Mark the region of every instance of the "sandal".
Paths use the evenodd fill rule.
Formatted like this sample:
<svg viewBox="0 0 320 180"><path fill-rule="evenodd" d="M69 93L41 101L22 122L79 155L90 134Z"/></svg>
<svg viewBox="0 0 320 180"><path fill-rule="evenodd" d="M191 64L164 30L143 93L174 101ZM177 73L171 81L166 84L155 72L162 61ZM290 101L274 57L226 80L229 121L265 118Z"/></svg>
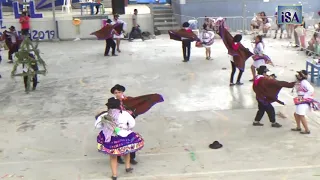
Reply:
<svg viewBox="0 0 320 180"><path fill-rule="evenodd" d="M134 168L127 168L125 169L127 173L132 173L133 169Z"/></svg>
<svg viewBox="0 0 320 180"><path fill-rule="evenodd" d="M300 132L300 134L310 134L312 132L308 131L302 131L304 132Z"/></svg>
<svg viewBox="0 0 320 180"><path fill-rule="evenodd" d="M292 128L291 131L301 131L301 128Z"/></svg>

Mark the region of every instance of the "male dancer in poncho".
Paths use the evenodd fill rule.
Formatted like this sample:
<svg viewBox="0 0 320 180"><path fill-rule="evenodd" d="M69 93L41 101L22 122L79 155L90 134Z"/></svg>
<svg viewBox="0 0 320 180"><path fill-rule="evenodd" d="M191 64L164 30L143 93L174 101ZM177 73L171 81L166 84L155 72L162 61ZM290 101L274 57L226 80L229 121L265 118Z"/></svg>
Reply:
<svg viewBox="0 0 320 180"><path fill-rule="evenodd" d="M258 103L258 111L256 115L255 119L253 123L253 126L262 126L264 125L260 122L265 112L267 112L269 119L272 124L271 126L277 128L281 127L283 126L276 122L275 110L271 103L276 102L280 103L280 104L284 105L284 103L278 100L278 95L280 91L283 87L289 88L293 88L295 84L295 82L294 82L289 83L284 81L279 81L271 77L266 74L268 70L266 66L263 65L259 67L258 71L258 75L255 77L253 85L253 89L256 94L256 98Z"/></svg>
<svg viewBox="0 0 320 180"><path fill-rule="evenodd" d="M240 70L236 84L238 85L242 85L242 83L240 82L242 74L244 71L245 65L245 61L254 54L249 51L249 49L244 47L240 42L242 39L242 35L238 34L233 37L230 33L225 27L224 23L224 19L220 18L218 18L216 22L216 25L220 27L219 28L218 32L228 50L228 54L232 56L232 62L231 60L232 67L232 71L230 79L230 86L236 85L233 82L233 77L235 73L236 67Z"/></svg>
<svg viewBox="0 0 320 180"><path fill-rule="evenodd" d="M244 70L243 69L239 69L239 72L236 83L234 83L234 77L236 70L236 66L235 61L239 60L240 59L236 56L232 56L231 62L232 70L230 78L230 86L239 85L243 85L243 83L241 83L241 78ZM233 45L232 43L232 48L235 52L236 51L239 49L241 43L240 42L242 39L242 35L238 34L236 35L235 35L233 39L234 43Z"/></svg>
<svg viewBox="0 0 320 180"><path fill-rule="evenodd" d="M115 35L120 35L117 33L123 29L123 24L121 23L117 23L113 25L111 24L112 22L112 20L108 19L106 25L99 30L92 33L89 35L95 35L98 39L99 40L106 40L106 46L104 55L107 56L109 56L110 47L112 50L112 56L117 56L115 53L116 44L113 39L114 34Z"/></svg>
<svg viewBox="0 0 320 180"><path fill-rule="evenodd" d="M184 59L183 62L187 62L190 60L191 48L191 42L194 41L199 41L199 39L196 34L195 35L189 27L191 25L187 22L184 22L182 26L183 28L177 31L171 30L168 31L170 38L171 39L179 41L182 41L182 45L183 55Z"/></svg>

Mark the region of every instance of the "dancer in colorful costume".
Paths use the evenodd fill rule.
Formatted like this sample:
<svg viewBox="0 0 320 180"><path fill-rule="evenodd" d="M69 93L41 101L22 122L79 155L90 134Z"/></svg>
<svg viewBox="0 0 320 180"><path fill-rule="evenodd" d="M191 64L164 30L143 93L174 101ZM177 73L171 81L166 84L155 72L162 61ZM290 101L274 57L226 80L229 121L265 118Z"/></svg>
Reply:
<svg viewBox="0 0 320 180"><path fill-rule="evenodd" d="M124 36L124 29L126 29L126 25L128 25L123 21L119 19L119 15L117 14L115 14L114 17L114 21L112 23L113 25L118 24L122 24L122 29L116 28L115 30L117 31L116 35L115 33L113 38L116 39L116 43L117 51L120 53L121 52L120 47L120 42L122 38L123 40Z"/></svg>
<svg viewBox="0 0 320 180"><path fill-rule="evenodd" d="M320 103L319 102L314 100L314 89L311 84L307 81L308 73L304 70L300 71L298 71L296 77L298 82L295 87L298 97L294 98L294 102L296 106L296 110L294 114L295 119L297 127L290 130L299 132L302 134L310 134L310 130L309 130L307 121L305 117L306 114L308 110L312 109L316 111L318 111L320 107ZM305 130L301 132L301 122Z"/></svg>
<svg viewBox="0 0 320 180"><path fill-rule="evenodd" d="M89 35L95 35L98 39L99 40L106 40L106 46L104 55L107 56L109 55L109 51L111 47L112 49L112 56L117 56L115 53L116 44L113 39L114 34L115 35L119 35L118 32L122 32L123 30L123 23L117 23L113 25L111 23L113 22L109 19L108 18L106 25L99 30L92 33Z"/></svg>
<svg viewBox="0 0 320 180"><path fill-rule="evenodd" d="M9 29L9 31L5 30L2 35L5 40L5 42L9 50L8 53L8 59L9 59L8 63L13 63L13 59L12 55L17 52L18 52L20 45L21 44L23 40L20 39L18 35L14 26L11 26Z"/></svg>
<svg viewBox="0 0 320 180"><path fill-rule="evenodd" d="M200 40L199 43L200 41L202 45L205 49L206 54L206 58L207 60L211 60L211 47L214 42L214 35L215 35L213 31L209 31L209 26L207 24L203 24L203 30L200 34L199 36Z"/></svg>
<svg viewBox="0 0 320 180"><path fill-rule="evenodd" d="M263 65L269 64L273 66L274 66L269 56L265 55L264 52L265 45L262 39L262 37L263 36L259 35L257 36L256 36L255 40L254 55L252 57L254 61L251 67L251 69L253 77L250 81L254 81L254 79L256 76L256 69Z"/></svg>
<svg viewBox="0 0 320 180"><path fill-rule="evenodd" d="M112 180L117 180L117 156L125 156L125 167L127 173L131 173L134 169L130 167L130 153L138 151L144 147L144 141L140 134L134 132L131 130L135 125L135 121L133 117L126 111L121 111L121 103L119 99L111 98L107 102L108 110L109 111L99 114L96 118L95 126L102 129L97 137L98 149L99 152L110 155L110 162L112 173Z"/></svg>
<svg viewBox="0 0 320 180"><path fill-rule="evenodd" d="M293 88L295 84L295 82L288 83L288 82L283 81L279 81L271 77L266 74L268 70L266 66L263 65L258 68L258 75L255 77L253 85L253 89L256 94L256 98L258 103L258 111L256 115L255 119L253 123L253 126L262 126L264 125L260 122L265 112L267 112L269 119L272 124L271 126L277 128L281 127L283 126L276 122L275 110L271 103L276 102L280 103L280 104L284 105L284 103L283 102L278 100L278 95L280 91L283 87L289 88Z"/></svg>
<svg viewBox="0 0 320 180"><path fill-rule="evenodd" d="M182 41L182 45L183 55L184 59L183 62L187 62L190 60L191 48L191 42L194 41L199 41L199 39L195 33L189 28L190 24L188 22L184 22L186 23L183 23L183 28L177 31L171 30L168 31L171 40L172 39L178 41Z"/></svg>
<svg viewBox="0 0 320 180"><path fill-rule="evenodd" d="M157 94L152 94L136 97L128 97L124 96L125 88L124 86L117 84L115 86L111 88L110 92L118 99L121 101L121 109L128 112L130 114L135 118L139 115L144 113L148 111L152 106L160 102L163 102L163 99L161 95ZM135 159L136 155L135 152L134 152L130 154L130 163L134 165L138 163ZM118 158L118 163L123 164L124 164L123 160L119 156Z"/></svg>
<svg viewBox="0 0 320 180"><path fill-rule="evenodd" d="M232 70L230 78L230 86L239 85L243 85L243 83L241 83L241 78L244 70L243 69L239 69L239 72L236 83L234 83L234 77L236 70L235 57L234 55L231 59L231 64ZM237 51L239 48L241 43L240 42L242 39L242 35L238 34L234 36L233 39L232 49L235 51Z"/></svg>
<svg viewBox="0 0 320 180"><path fill-rule="evenodd" d="M231 63L232 67L232 71L230 79L230 84L231 86L235 85L233 82L233 77L235 73L235 69L238 68L240 71L238 76L237 83L239 85L243 85L240 81L243 71L244 73L245 65L245 61L254 54L249 51L249 49L244 47L240 42L243 36L239 34L234 37L233 38L229 31L225 28L225 20L221 18L217 18L216 24L219 28L218 32L224 43L228 51L228 54L232 56L232 60Z"/></svg>

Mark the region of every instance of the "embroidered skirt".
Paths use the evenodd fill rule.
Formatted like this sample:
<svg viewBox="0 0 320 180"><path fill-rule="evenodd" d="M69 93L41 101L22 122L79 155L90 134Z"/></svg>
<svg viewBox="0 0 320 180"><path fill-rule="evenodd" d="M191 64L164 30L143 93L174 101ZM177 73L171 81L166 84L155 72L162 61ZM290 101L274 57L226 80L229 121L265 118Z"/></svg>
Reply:
<svg viewBox="0 0 320 180"><path fill-rule="evenodd" d="M97 137L97 141L98 145L97 147L99 152L110 155L114 155L119 156L125 155L140 150L144 147L144 141L141 135L137 133L133 132L131 133L126 137L116 136L112 136L110 142L105 142L105 137L102 131L101 131Z"/></svg>
<svg viewBox="0 0 320 180"><path fill-rule="evenodd" d="M117 39L123 39L124 38L124 34L122 33L119 35L114 34L114 37L112 38Z"/></svg>

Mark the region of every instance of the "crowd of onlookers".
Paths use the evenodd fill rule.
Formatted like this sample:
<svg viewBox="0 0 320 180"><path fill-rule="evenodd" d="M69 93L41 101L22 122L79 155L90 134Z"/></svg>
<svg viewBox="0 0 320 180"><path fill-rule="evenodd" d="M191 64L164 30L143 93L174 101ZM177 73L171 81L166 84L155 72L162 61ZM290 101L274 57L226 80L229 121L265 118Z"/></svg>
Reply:
<svg viewBox="0 0 320 180"><path fill-rule="evenodd" d="M320 55L320 23L314 25L314 30L309 30L308 34L312 33L312 35L311 39L306 39L308 38L307 33L307 29L304 17L302 17L302 23L298 25L288 24L287 25L281 24L278 23L277 18L278 14L276 12L274 16L275 21L274 24L272 24L272 19L271 17L267 17L265 12L259 12L261 13L257 13L251 21L251 31L254 33L258 34L262 33L265 38L269 32L270 34L271 28L272 30L272 25L274 25L275 28L274 39L278 38L277 37L278 32L280 31L280 39L282 39L285 30L286 32L286 37L291 40L293 36L294 38L294 47L300 48L301 51L305 51L307 55Z"/></svg>

